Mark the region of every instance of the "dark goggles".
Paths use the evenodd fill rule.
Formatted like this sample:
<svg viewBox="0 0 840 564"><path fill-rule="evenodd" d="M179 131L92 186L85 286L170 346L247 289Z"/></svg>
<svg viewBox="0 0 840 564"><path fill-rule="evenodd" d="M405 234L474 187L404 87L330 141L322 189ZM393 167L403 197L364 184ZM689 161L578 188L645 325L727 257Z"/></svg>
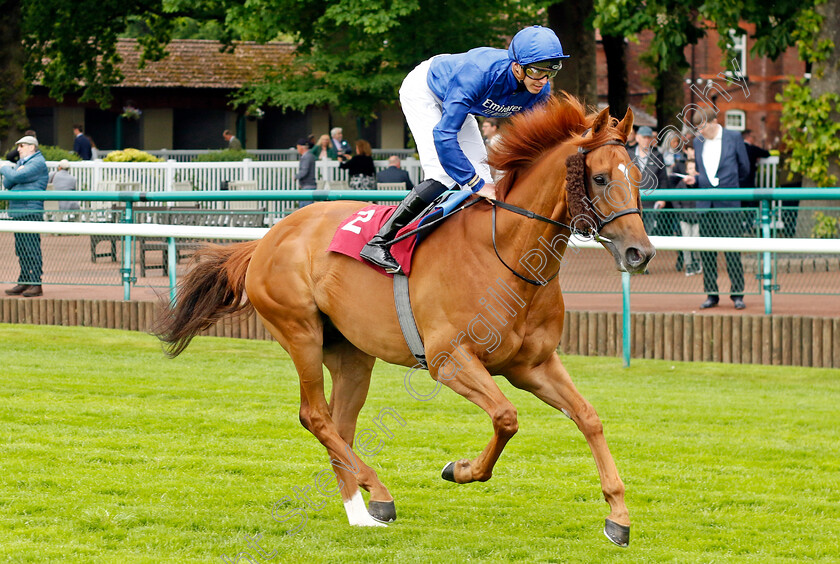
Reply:
<svg viewBox="0 0 840 564"><path fill-rule="evenodd" d="M536 80L541 80L546 77L550 78L554 78L562 67L562 62L558 61L557 63L553 64L548 68L531 65L525 66L523 68L527 77Z"/></svg>

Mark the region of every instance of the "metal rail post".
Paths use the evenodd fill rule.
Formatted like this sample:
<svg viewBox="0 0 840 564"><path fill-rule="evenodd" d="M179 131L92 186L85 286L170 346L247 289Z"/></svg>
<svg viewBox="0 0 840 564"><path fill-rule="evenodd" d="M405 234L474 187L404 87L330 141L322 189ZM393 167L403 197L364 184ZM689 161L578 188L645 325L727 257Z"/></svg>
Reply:
<svg viewBox="0 0 840 564"><path fill-rule="evenodd" d="M765 314L770 315L772 312L772 292L773 288L772 281L771 256L771 252L763 252L763 264L761 276L765 307ZM770 200L760 200L760 213L761 237L767 239L771 236L770 231L771 223L770 204Z"/></svg>
<svg viewBox="0 0 840 564"><path fill-rule="evenodd" d="M124 236L123 263L123 267L121 271L124 290L124 301L130 301L130 294L132 279L131 275L132 257L132 243L133 237L129 235ZM124 223L134 223L133 210L133 204L131 200L125 200L125 214L123 220Z"/></svg>
<svg viewBox="0 0 840 564"><path fill-rule="evenodd" d="M630 366L631 348L631 323L630 300L630 274L626 271L622 273L622 296L623 300L622 311L622 322L623 328L622 335L623 357L623 364L626 369Z"/></svg>
<svg viewBox="0 0 840 564"><path fill-rule="evenodd" d="M168 270L170 290L170 302L171 306L174 306L176 301L176 272L177 260L175 238L170 236L167 240L168 250Z"/></svg>

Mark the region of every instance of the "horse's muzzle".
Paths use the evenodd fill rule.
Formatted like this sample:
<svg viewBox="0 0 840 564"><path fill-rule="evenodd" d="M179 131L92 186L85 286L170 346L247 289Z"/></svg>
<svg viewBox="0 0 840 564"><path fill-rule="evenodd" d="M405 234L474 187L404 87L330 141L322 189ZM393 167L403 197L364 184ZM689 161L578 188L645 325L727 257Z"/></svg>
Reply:
<svg viewBox="0 0 840 564"><path fill-rule="evenodd" d="M602 240L602 244L612 253L618 270L627 272L633 274L644 272L649 262L656 254L655 250L650 244L624 247L624 245L614 240L610 241Z"/></svg>
<svg viewBox="0 0 840 564"><path fill-rule="evenodd" d="M644 271L650 261L656 254L655 249L651 246L646 249L631 246L626 249L624 253L624 269L630 273L639 273Z"/></svg>

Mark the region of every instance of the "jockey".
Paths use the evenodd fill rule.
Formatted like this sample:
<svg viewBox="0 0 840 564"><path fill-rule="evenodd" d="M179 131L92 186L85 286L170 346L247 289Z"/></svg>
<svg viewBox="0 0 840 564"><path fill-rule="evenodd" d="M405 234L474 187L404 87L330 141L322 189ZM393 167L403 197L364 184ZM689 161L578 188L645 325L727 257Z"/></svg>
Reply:
<svg viewBox="0 0 840 564"><path fill-rule="evenodd" d="M399 272L400 266L391 255L387 246L399 230L410 222L449 187L459 186L489 197L494 195L491 172L487 163L487 152L475 116L502 118L533 107L547 100L550 95L549 79L554 77L562 66L561 59L565 58L560 41L551 29L533 25L518 32L507 50L491 48L476 48L465 53L438 55L418 65L404 80L400 89L400 102L408 124L413 135L425 177L400 204L380 230L360 252L360 256L392 273Z"/></svg>

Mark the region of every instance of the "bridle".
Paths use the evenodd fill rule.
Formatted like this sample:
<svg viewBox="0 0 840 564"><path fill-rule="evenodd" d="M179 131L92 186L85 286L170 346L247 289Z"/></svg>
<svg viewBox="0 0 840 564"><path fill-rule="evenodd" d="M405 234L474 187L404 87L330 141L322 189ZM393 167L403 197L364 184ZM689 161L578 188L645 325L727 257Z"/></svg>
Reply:
<svg viewBox="0 0 840 564"><path fill-rule="evenodd" d="M641 214L641 210L636 207L614 212L608 218L601 218L598 214L588 213L588 219L595 222L595 226L585 230L553 220L549 218L528 210L496 200L487 198L492 210L492 240L495 253L500 262L511 272L520 279L532 285L541 286L546 284L558 276L560 268L549 278L543 282L529 278L519 273L505 262L499 253L496 241L496 211L497 207L516 213L530 219L535 219L561 228L568 229L571 233L585 237L591 237L599 243L611 243L611 240L601 237L599 232L607 225L620 217L631 214ZM578 153L584 155L584 176L585 174L585 157L589 152L607 145L619 145L623 147L624 143L616 139L612 139L605 142L600 145L586 149L578 146ZM582 135L582 137L589 133L589 128ZM574 217L571 223L576 223Z"/></svg>
<svg viewBox="0 0 840 564"><path fill-rule="evenodd" d="M601 242L602 240L599 233L606 225L620 217L631 214L637 214L641 216L642 212L638 207L633 207L617 212L613 212L608 218L603 218L597 214L594 216L595 226L591 231L591 235L596 241ZM616 145L624 147L624 143L616 139L611 139L598 146L586 149L581 146L578 147L578 153L585 155L596 149L609 145ZM575 230L576 234L590 235L589 231L579 230ZM587 129L581 136L585 136L589 129ZM609 242L609 240L603 239L605 241ZM587 193L587 198L590 196ZM628 177L628 184L630 182Z"/></svg>

